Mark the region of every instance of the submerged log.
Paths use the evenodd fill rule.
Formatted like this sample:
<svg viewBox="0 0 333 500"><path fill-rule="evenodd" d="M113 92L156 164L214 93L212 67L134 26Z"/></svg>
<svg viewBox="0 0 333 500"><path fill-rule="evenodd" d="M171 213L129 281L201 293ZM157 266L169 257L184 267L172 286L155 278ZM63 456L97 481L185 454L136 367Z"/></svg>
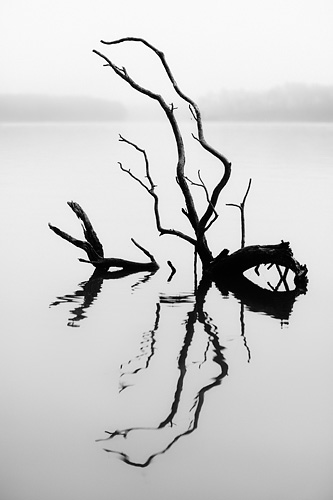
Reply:
<svg viewBox="0 0 333 500"><path fill-rule="evenodd" d="M230 254L227 250L223 250L212 262L206 272L211 279L230 283L230 279L234 279L238 280L248 269L254 268L258 269L261 264L270 264L284 267L294 272L294 281L296 289L301 293L306 291L307 284L308 280L307 275L308 271L306 265L301 265L294 257L289 242L282 241L280 244L272 245L255 245L242 248Z"/></svg>
<svg viewBox="0 0 333 500"><path fill-rule="evenodd" d="M141 250L149 259L149 262L140 262L132 261L120 258L104 258L104 249L87 215L78 203L72 201L67 203L69 206L81 221L84 234L86 240L80 240L73 237L55 226L49 224L49 228L56 234L75 246L85 251L88 257L88 260L80 258L79 261L92 264L95 268L106 272L111 267L115 267L120 268L127 272L131 273L143 271L156 271L159 267L155 259L145 248L140 245L133 239L131 239L135 246Z"/></svg>

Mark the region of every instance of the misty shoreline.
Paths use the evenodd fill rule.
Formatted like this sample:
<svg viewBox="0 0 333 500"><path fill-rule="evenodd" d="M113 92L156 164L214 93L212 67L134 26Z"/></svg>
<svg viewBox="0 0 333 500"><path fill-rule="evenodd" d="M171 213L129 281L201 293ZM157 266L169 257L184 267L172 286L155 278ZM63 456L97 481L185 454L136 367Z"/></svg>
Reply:
<svg viewBox="0 0 333 500"><path fill-rule="evenodd" d="M202 112L203 120L208 121L236 122L292 122L329 123L333 122L333 86L308 86L300 84L291 84L264 91L257 92L243 91L224 91L204 96L197 101ZM122 102L93 97L75 96L29 95L0 94L0 123L68 123L128 121L163 120L164 116L158 106L137 107L123 104ZM176 114L180 121L191 118L188 114L179 109Z"/></svg>
<svg viewBox="0 0 333 500"><path fill-rule="evenodd" d="M92 97L76 96L28 95L0 95L0 122L13 123L29 122L34 123L55 122L55 123L68 121L77 122L92 122L97 121L102 122L117 121L125 119L127 114L126 107L119 102L106 100Z"/></svg>

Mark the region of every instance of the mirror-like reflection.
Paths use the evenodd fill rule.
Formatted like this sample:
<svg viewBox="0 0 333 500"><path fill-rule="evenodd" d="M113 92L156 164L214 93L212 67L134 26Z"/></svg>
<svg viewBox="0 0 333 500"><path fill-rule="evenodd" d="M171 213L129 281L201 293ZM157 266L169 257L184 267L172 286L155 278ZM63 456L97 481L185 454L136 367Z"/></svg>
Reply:
<svg viewBox="0 0 333 500"><path fill-rule="evenodd" d="M129 375L134 375L138 373L142 370L146 370L149 366L152 359L155 353L156 333L159 327L160 317L160 310L161 308L160 303L157 303L155 313L155 321L154 325L152 329L142 334L142 339L140 348L140 352L135 358L130 360L126 363L122 364L120 368L121 372L119 384L119 392L121 392L125 389L131 385L123 381L124 378Z"/></svg>
<svg viewBox="0 0 333 500"><path fill-rule="evenodd" d="M117 454L126 464L143 468L148 466L156 456L163 454L168 450L181 438L194 432L197 428L206 393L221 384L222 380L228 373L228 366L223 353L225 347L220 344L218 327L205 310L206 296L213 283L209 280L202 280L194 293L183 293L175 295L159 294L159 299L155 304L152 324L152 328L142 333L139 353L120 366L119 394L127 389L136 391L136 377L146 371L147 378L156 376L157 358L154 369L150 370L152 361L159 356L156 344L161 322L165 321L172 307L182 304L191 305L190 309L179 326L183 332L183 341L180 349L173 352L173 358L176 362L174 368L170 367L169 386L173 383L172 399L164 416L154 425L136 425L105 431L107 437L96 440L104 444L105 452ZM282 292L263 288L244 277L231 283L215 279L214 284L224 298L232 294L240 304L239 320L240 332L247 355L247 362L251 361L251 354L245 334L245 308L251 311L264 313L283 322L287 322L299 291L286 289ZM87 317L87 311L96 300L101 291L104 280L122 278L129 274L119 270L105 272L95 271L89 280L80 284L80 288L72 293L59 297L49 306L54 306L64 303L80 303L70 311L73 316L68 320L68 326L79 326L79 322ZM131 285L132 291L151 279L154 273L141 273L139 278ZM171 373L176 367L177 375Z"/></svg>
<svg viewBox="0 0 333 500"><path fill-rule="evenodd" d="M227 296L231 292L235 298L246 306L248 310L259 313L263 313L273 318L278 319L282 322L287 322L292 312L294 303L299 295L305 293L304 290L296 288L293 290L278 291L276 287L272 289L266 289L254 283L254 282L242 275L236 279L230 281L215 279L214 282L223 296Z"/></svg>
<svg viewBox="0 0 333 500"><path fill-rule="evenodd" d="M79 322L86 318L86 312L89 307L91 307L101 291L104 280L114 280L126 277L132 274L136 274L136 271L130 272L131 271L121 269L112 271L103 271L99 269L95 269L88 281L85 281L79 284L79 289L70 294L66 294L58 297L55 301L50 304L50 307L56 306L63 303L78 303L79 305L70 311L73 316L68 319L67 325L71 327L80 327ZM155 273L156 272L150 272L140 273L140 277L131 287L134 291L139 285L148 281Z"/></svg>
<svg viewBox="0 0 333 500"><path fill-rule="evenodd" d="M211 318L203 310L204 300L208 290L206 284L196 292L193 308L188 314L184 321L184 328L185 332L183 344L177 356L177 368L178 374L175 386L173 398L168 412L163 419L154 427L132 427L111 431L107 431L108 437L98 441L111 441L105 451L118 454L128 465L140 467L147 467L157 455L161 455L171 448L180 438L190 434L197 428L206 392L219 385L228 372L228 366L222 353L223 349L219 342L217 328L213 323ZM197 324L201 325L205 334L205 344L201 344L202 356L200 361L194 360L192 355L197 356L197 347L193 348ZM156 316L155 325L152 332L156 332L160 319L160 302L156 307ZM172 302L163 297L165 306L165 313ZM148 368L150 358L148 354L144 367ZM189 297L185 295L185 300L187 303ZM152 347L148 352L154 354ZM137 373L137 370L131 373Z"/></svg>

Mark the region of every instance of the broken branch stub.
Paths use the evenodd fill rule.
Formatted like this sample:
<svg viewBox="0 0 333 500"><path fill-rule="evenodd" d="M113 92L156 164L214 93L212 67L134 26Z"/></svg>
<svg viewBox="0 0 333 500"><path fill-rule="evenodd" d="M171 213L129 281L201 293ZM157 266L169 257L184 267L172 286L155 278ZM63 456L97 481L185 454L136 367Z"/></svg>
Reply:
<svg viewBox="0 0 333 500"><path fill-rule="evenodd" d="M308 281L307 274L308 271L306 265L301 265L294 257L289 242L282 241L279 245L253 245L242 248L230 254L226 251L222 251L220 255L214 260L207 271L208 275L213 277L218 276L219 280L224 277L228 280L233 277L237 277L244 274L248 269L255 268L262 264L275 264L286 268L294 272L294 281L296 288L305 293Z"/></svg>
<svg viewBox="0 0 333 500"><path fill-rule="evenodd" d="M71 201L72 202L67 202L68 205L82 222L84 234L87 241L92 247L96 253L100 258L104 258L104 252L103 247L88 217L79 204L75 202Z"/></svg>
<svg viewBox="0 0 333 500"><path fill-rule="evenodd" d="M75 246L85 251L88 257L88 260L80 258L79 261L92 264L97 269L106 271L111 267L121 268L130 273L144 271L156 271L159 267L155 259L151 253L133 239L132 240L135 246L141 250L149 259L149 262L140 262L128 260L120 258L105 258L103 247L87 215L78 203L72 201L67 203L81 221L84 234L86 240L79 240L66 233L55 226L49 224L49 228L56 234Z"/></svg>

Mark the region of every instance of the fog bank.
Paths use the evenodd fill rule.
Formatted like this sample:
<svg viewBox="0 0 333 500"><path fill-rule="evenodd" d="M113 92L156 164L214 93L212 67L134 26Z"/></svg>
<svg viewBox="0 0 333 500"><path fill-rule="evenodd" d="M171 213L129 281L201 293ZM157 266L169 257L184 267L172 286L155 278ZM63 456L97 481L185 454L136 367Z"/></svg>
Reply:
<svg viewBox="0 0 333 500"><path fill-rule="evenodd" d="M333 86L319 86L315 85L309 86L301 84L289 84L284 86L276 87L266 91L257 92L243 91L222 91L218 93L207 95L199 100L199 104L202 110L204 118L208 120L241 121L294 121L327 122L333 121Z"/></svg>
<svg viewBox="0 0 333 500"><path fill-rule="evenodd" d="M90 97L82 97L31 95L0 95L0 121L5 122L60 122L109 121L120 120L126 118L126 108L121 103Z"/></svg>

